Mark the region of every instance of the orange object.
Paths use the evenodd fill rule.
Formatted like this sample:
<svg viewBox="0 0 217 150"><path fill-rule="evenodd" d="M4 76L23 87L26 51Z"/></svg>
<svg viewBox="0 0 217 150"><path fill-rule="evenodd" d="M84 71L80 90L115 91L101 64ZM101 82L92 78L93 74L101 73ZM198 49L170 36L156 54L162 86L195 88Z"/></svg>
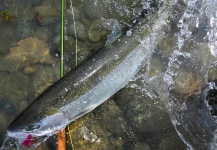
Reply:
<svg viewBox="0 0 217 150"><path fill-rule="evenodd" d="M58 133L58 150L66 150L66 140L65 129L63 130Z"/></svg>

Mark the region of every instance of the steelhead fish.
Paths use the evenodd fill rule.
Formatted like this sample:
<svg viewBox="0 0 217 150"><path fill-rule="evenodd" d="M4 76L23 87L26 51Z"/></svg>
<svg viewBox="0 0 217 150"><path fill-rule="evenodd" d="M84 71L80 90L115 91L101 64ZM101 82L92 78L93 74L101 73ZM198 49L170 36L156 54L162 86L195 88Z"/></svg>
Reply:
<svg viewBox="0 0 217 150"><path fill-rule="evenodd" d="M167 25L167 20L171 13L170 7L175 4L175 0L164 1L164 5L157 16L152 26L152 31L150 32L145 24L141 23L133 28L131 36L124 36L118 41L112 45L104 47L91 58L71 71L41 94L9 125L7 132L7 139L13 140L19 149L23 145L31 148L35 147L52 135L63 129L68 124L92 110L104 102L127 84L131 78L143 68L151 56L156 45L162 38L164 34L163 28Z"/></svg>

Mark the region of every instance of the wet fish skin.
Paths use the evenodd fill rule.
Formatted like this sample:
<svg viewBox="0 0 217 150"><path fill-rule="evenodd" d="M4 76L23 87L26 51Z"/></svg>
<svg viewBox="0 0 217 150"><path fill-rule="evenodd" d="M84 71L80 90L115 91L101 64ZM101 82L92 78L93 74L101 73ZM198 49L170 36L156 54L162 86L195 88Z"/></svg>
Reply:
<svg viewBox="0 0 217 150"><path fill-rule="evenodd" d="M131 36L124 36L117 42L112 45L102 49L91 58L73 70L46 90L29 105L9 126L7 133L9 137L15 138L18 144L22 143L30 134L36 142L41 140L51 135L56 133L72 121L89 112L105 101L128 83L128 82L145 64L151 55L156 44L163 35L162 26L166 24L166 20L170 13L167 12L161 16L162 21L156 23L153 27L155 38L150 41L148 29L143 23L133 28Z"/></svg>
<svg viewBox="0 0 217 150"><path fill-rule="evenodd" d="M102 103L115 93L120 89L125 86L128 82L144 65L148 52L145 52L140 45L139 39L140 39L141 32L136 31L141 30L142 26L134 31L133 35L129 37L125 36L118 42L111 46L102 49L90 59L73 70L45 91L30 104L8 127L8 133L14 136L20 132L25 132L29 133L29 131L33 132L33 128L38 128L34 130L35 135L40 136L44 134L46 129L44 128L52 128L52 123L55 128L61 129L67 124L82 115L90 111ZM54 123L49 117L55 119ZM59 121L55 120L59 115Z"/></svg>

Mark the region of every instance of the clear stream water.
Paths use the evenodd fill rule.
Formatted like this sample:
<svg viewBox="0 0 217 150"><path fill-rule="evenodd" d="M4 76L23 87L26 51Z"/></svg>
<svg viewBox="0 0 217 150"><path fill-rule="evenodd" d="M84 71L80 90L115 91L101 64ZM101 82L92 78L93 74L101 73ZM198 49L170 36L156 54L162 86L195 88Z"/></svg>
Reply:
<svg viewBox="0 0 217 150"><path fill-rule="evenodd" d="M163 100L168 110L172 122L181 138L187 145L189 149L216 149L216 103L214 102L216 99L215 94L208 92L211 90L216 91L216 83L214 78L210 78L212 69L215 68L216 60L216 48L217 44L216 39L216 29L217 2L210 0L187 0L183 2L186 4L185 9L176 23L176 28L174 33L167 33L172 34L172 38L177 39L167 39L171 37L165 36L166 40L170 40L172 43L168 46L169 56L165 72L161 72L157 75L151 78L145 76L144 82L154 91L156 91L157 95ZM156 51L156 53L161 53L161 44ZM176 19L174 15L171 19Z"/></svg>
<svg viewBox="0 0 217 150"><path fill-rule="evenodd" d="M131 80L129 84L91 114L81 120L86 123L81 124L78 119L77 127L72 135L76 135L73 139L75 149L160 149L197 149L217 149L217 104L217 93L216 89L217 79L217 0L178 0L174 6L172 15L167 20L169 25L165 29L165 35L155 48L149 64ZM7 10L9 15L14 16L8 21L4 15L0 15L0 46L0 115L0 145L3 141L7 126L33 99L49 85L58 79L59 67L58 54L59 44L60 2L56 0L52 1L46 0L30 0L27 4L25 0L9 1L0 1L0 12ZM118 35L109 36L114 30L128 26L127 35L131 32L130 28L132 20L145 13L149 26L154 15L163 2L162 0L150 0L144 1L136 0L130 1L88 0L86 1L73 1L78 41L78 59L80 63L88 58L105 44L106 38ZM65 56L66 72L75 66L75 42L72 16L71 12L70 1L66 1L66 9L65 24L66 28L65 41L66 52ZM50 56L31 53L27 56L37 61L28 60L22 61L25 56L21 54L29 51L23 46L20 51L11 51L18 41L28 39L26 43L38 43L34 38L28 41L30 36L46 43ZM51 137L40 149L52 149L56 146L55 138ZM36 51L40 48L31 48ZM42 57L45 61L41 62Z"/></svg>

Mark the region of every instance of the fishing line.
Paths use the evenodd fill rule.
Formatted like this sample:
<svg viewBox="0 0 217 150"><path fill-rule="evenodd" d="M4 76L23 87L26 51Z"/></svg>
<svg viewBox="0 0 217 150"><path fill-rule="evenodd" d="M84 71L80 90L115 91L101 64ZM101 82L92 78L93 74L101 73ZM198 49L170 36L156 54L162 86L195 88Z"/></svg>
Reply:
<svg viewBox="0 0 217 150"><path fill-rule="evenodd" d="M64 63L63 59L64 61L63 55L64 57L64 0L61 0L61 39L60 43L61 41L60 54L60 77L63 77L64 75Z"/></svg>
<svg viewBox="0 0 217 150"><path fill-rule="evenodd" d="M67 127L69 135L70 142L72 149L73 150L75 150L74 145L72 141L72 138L69 125L67 125Z"/></svg>
<svg viewBox="0 0 217 150"><path fill-rule="evenodd" d="M70 6L72 11L71 11L73 19L74 32L75 40L76 43L75 46L76 55L75 53L76 58L75 63L76 61L76 67L78 64L78 44L77 35L76 28L75 19L74 10L72 6L72 0L70 0Z"/></svg>
<svg viewBox="0 0 217 150"><path fill-rule="evenodd" d="M60 77L61 79L64 75L64 4L65 4L64 0L61 0L61 31L60 46ZM58 148L56 149L61 150L65 150L66 148L66 142L65 133L65 129L63 129L63 131L58 132L57 139L58 137Z"/></svg>
<svg viewBox="0 0 217 150"><path fill-rule="evenodd" d="M72 4L72 0L70 0L71 13L73 18L74 33L76 45L75 43L75 49L76 53L75 56L76 58L75 59L75 63L77 67L78 61L78 44L77 35L76 28L75 19L74 10ZM73 150L75 150L74 145L72 141L72 138L69 125L67 127L69 135L70 142L72 149Z"/></svg>

